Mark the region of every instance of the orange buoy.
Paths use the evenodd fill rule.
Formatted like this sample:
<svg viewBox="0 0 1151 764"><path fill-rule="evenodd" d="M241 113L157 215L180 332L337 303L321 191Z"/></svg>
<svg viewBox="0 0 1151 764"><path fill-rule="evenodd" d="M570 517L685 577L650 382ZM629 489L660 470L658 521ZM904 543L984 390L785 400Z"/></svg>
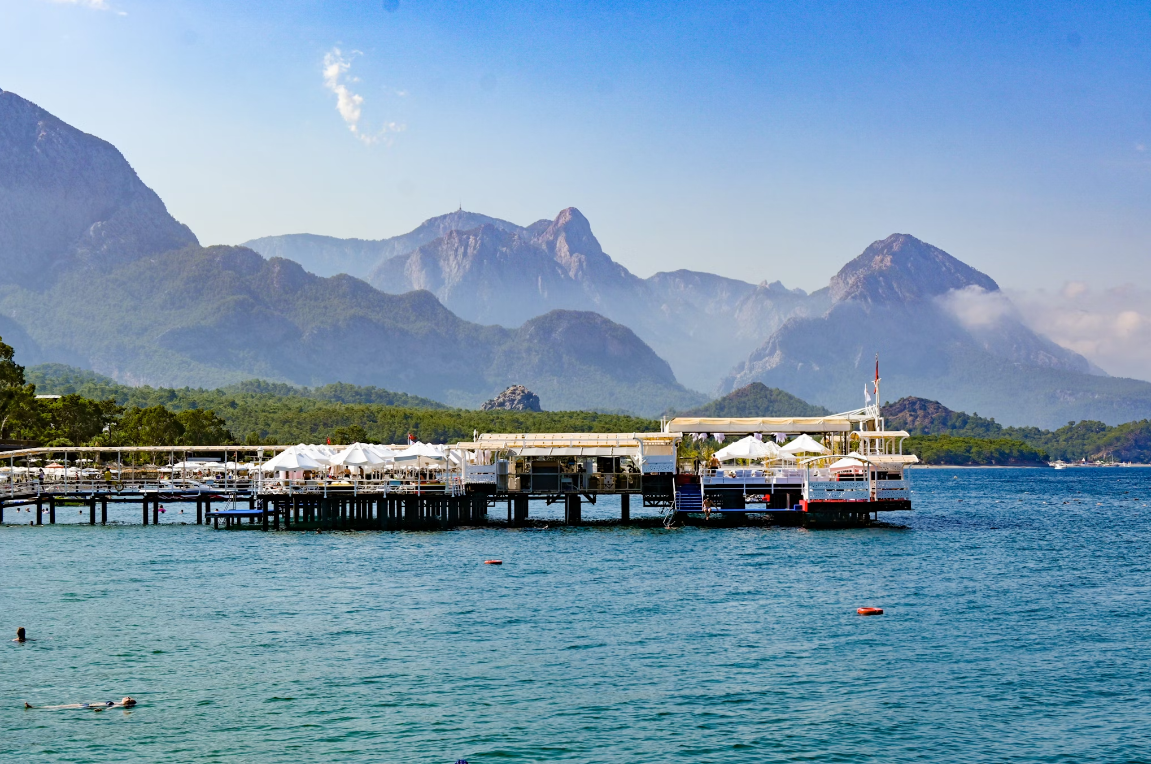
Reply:
<svg viewBox="0 0 1151 764"><path fill-rule="evenodd" d="M882 615L884 612L882 608L868 607L861 607L857 609L857 613L864 616L877 615Z"/></svg>
<svg viewBox="0 0 1151 764"><path fill-rule="evenodd" d="M504 561L497 559L484 560L484 564L489 565L502 565Z"/></svg>

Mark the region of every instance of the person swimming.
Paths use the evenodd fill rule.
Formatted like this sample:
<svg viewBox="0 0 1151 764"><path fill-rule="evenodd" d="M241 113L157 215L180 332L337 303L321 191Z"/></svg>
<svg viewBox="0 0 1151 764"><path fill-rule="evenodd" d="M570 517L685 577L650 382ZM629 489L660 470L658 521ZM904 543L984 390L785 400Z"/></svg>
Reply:
<svg viewBox="0 0 1151 764"><path fill-rule="evenodd" d="M18 627L16 633L16 637L13 641L19 643L24 643L29 640L26 635L26 631L24 627Z"/></svg>
<svg viewBox="0 0 1151 764"><path fill-rule="evenodd" d="M82 703L47 706L33 706L25 701L24 708L27 709L52 710L75 709L101 711L110 708L130 708L136 705L137 701L129 696L126 696L118 702L109 701L94 703Z"/></svg>

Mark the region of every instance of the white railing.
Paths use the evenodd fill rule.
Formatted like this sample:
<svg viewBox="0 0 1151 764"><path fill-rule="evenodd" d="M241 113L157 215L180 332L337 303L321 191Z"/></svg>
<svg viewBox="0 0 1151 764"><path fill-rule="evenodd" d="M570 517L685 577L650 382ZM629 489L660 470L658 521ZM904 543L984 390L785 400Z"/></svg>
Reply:
<svg viewBox="0 0 1151 764"><path fill-rule="evenodd" d="M894 499L910 500L910 486L909 481L905 479L900 480L883 480L875 482L876 494L876 498L885 500Z"/></svg>
<svg viewBox="0 0 1151 764"><path fill-rule="evenodd" d="M467 465L463 481L468 484L498 484L498 465L479 465L481 466Z"/></svg>
<svg viewBox="0 0 1151 764"><path fill-rule="evenodd" d="M812 501L868 501L871 497L868 481L812 481L807 484L805 492L807 500Z"/></svg>
<svg viewBox="0 0 1151 764"><path fill-rule="evenodd" d="M701 472L701 478L704 485L731 485L753 483L757 485L784 486L797 486L803 483L805 474L803 469L791 468L722 468L718 469L707 469Z"/></svg>

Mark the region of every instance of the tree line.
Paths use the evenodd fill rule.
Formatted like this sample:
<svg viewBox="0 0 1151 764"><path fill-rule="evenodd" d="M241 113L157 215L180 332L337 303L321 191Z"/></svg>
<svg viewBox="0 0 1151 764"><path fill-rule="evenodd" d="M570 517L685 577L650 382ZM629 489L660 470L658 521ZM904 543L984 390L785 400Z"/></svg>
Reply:
<svg viewBox="0 0 1151 764"><path fill-rule="evenodd" d="M659 430L659 421L625 415L580 411L564 412L478 411L448 408L438 402L377 388L338 384L311 389L254 380L218 390L129 387L90 372L56 366L46 375L42 367L28 372L14 360L13 349L0 340L0 439L19 440L45 446L267 445L306 442L352 443L357 442L404 443L410 436L426 442L446 443L471 440L477 432L631 432ZM37 388L62 396L55 399L36 399Z"/></svg>

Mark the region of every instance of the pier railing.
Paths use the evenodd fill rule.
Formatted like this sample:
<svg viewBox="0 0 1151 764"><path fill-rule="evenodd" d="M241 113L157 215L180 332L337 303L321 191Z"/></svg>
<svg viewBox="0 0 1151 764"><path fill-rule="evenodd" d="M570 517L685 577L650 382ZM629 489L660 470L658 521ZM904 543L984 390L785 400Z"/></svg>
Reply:
<svg viewBox="0 0 1151 764"><path fill-rule="evenodd" d="M868 501L871 497L870 487L867 481L809 481L805 489L806 498L810 501Z"/></svg>

